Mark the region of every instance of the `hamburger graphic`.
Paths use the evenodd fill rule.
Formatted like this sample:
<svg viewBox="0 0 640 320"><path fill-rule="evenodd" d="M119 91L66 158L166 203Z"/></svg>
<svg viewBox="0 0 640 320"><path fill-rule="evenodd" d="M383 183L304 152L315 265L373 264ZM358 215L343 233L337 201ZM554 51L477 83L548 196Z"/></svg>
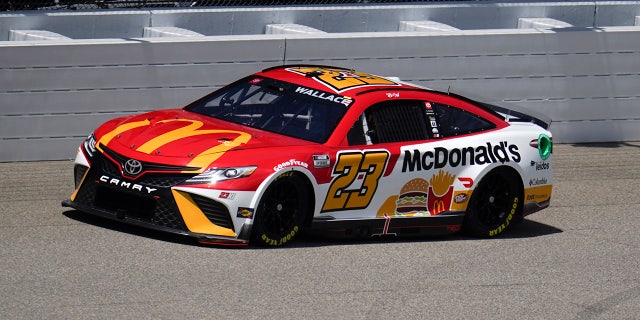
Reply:
<svg viewBox="0 0 640 320"><path fill-rule="evenodd" d="M401 189L396 202L396 215L407 215L424 214L428 215L427 201L428 195L429 184L425 179L417 178L407 182Z"/></svg>

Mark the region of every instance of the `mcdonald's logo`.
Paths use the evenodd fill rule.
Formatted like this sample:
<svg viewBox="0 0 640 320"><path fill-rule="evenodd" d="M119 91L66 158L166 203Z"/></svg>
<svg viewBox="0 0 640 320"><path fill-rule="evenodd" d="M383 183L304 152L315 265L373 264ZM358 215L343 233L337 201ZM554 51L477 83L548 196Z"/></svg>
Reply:
<svg viewBox="0 0 640 320"><path fill-rule="evenodd" d="M444 201L444 200L439 199L441 200L435 200L433 203L433 207L429 210L432 215L436 215L441 212L445 211L446 209Z"/></svg>
<svg viewBox="0 0 640 320"><path fill-rule="evenodd" d="M450 208L453 196L453 186L449 186L446 193L442 195L436 195L434 192L432 187L430 185L428 195L428 209L431 215L436 215L442 212L450 210Z"/></svg>
<svg viewBox="0 0 640 320"><path fill-rule="evenodd" d="M135 149L137 151L149 154L161 147L169 143L185 138L202 135L223 133L237 135L235 139L216 145L195 155L188 165L202 168L201 172L225 152L242 144L246 143L251 139L251 135L245 132L231 130L201 129L204 125L202 121L187 119L168 119L159 121L159 123L181 122L185 125L159 135L148 141ZM152 125L148 119L143 121L132 122L121 125L105 135L99 140L97 145L103 144L106 145L115 137L119 134L137 128Z"/></svg>

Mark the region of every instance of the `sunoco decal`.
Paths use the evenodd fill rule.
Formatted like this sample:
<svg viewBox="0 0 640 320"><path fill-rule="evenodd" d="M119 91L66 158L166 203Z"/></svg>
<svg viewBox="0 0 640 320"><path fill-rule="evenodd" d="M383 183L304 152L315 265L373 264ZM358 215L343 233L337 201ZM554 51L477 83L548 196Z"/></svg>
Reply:
<svg viewBox="0 0 640 320"><path fill-rule="evenodd" d="M503 140L500 144L494 145L489 142L484 145L473 147L455 148L449 149L442 147L437 147L432 150L426 151L422 151L418 149L411 150L405 150L403 163L402 172L410 172L423 170L438 169L448 166L453 167L468 165L478 165L489 164L498 162L503 163L512 161L517 163L521 161L521 156L518 151L518 147Z"/></svg>
<svg viewBox="0 0 640 320"><path fill-rule="evenodd" d="M253 218L254 210L255 209L251 208L239 207L237 213L237 217L240 218L246 218L251 219Z"/></svg>

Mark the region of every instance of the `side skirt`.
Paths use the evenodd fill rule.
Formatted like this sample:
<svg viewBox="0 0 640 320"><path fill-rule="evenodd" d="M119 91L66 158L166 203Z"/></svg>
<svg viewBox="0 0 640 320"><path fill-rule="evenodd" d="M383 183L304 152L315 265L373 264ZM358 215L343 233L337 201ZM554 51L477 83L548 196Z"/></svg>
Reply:
<svg viewBox="0 0 640 320"><path fill-rule="evenodd" d="M434 216L420 217L405 217L403 216L367 219L336 219L332 217L322 218L317 217L313 219L310 229L311 233L337 237L348 237L363 238L381 236L416 236L425 235L436 236L445 235L457 232L461 229L465 213L456 211Z"/></svg>

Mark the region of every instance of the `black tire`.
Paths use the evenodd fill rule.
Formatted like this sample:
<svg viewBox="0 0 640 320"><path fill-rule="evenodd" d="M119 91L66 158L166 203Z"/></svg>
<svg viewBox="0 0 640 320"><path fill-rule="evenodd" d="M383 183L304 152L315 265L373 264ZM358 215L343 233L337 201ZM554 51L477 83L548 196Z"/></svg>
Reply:
<svg viewBox="0 0 640 320"><path fill-rule="evenodd" d="M497 168L485 175L474 191L467 209L463 226L463 231L470 235L478 237L494 237L504 232L510 226L520 220L523 206L523 193L520 179L517 173L511 169L507 168Z"/></svg>
<svg viewBox="0 0 640 320"><path fill-rule="evenodd" d="M301 230L305 222L308 212L309 196L303 180L293 175L289 172L282 175L275 180L267 189L260 200L253 223L251 243L260 246L281 246L291 241Z"/></svg>

